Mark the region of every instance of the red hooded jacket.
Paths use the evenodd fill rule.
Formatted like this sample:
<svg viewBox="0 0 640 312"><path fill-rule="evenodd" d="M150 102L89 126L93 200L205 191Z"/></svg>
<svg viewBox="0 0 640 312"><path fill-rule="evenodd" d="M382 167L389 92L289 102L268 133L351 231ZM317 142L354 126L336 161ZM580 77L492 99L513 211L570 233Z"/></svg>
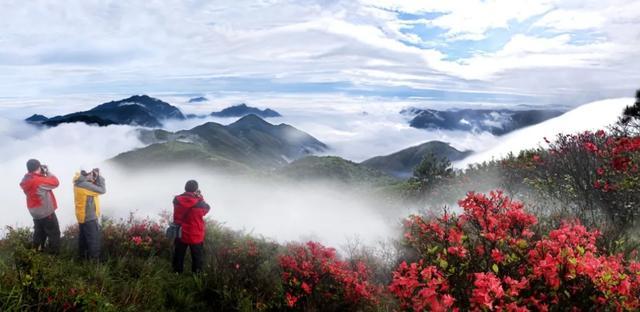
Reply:
<svg viewBox="0 0 640 312"><path fill-rule="evenodd" d="M205 233L205 225L204 216L209 212L210 208L209 204L207 204L202 196L195 193L187 192L175 197L173 202L174 206L174 212L173 217L175 223L181 225L181 241L186 244L199 244L204 241Z"/></svg>
<svg viewBox="0 0 640 312"><path fill-rule="evenodd" d="M29 211L34 219L42 219L54 213L54 211L58 208L56 200L52 190L59 186L59 180L53 175L46 176L36 173L27 173L21 182L20 185L26 195L27 207Z"/></svg>

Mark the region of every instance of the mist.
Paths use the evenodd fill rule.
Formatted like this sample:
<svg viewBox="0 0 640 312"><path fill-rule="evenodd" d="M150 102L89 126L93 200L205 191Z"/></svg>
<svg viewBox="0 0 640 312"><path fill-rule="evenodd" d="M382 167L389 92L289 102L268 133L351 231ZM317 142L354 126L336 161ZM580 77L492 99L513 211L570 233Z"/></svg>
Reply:
<svg viewBox="0 0 640 312"><path fill-rule="evenodd" d="M51 172L59 178L60 186L55 193L60 207L59 211L61 222L68 224L75 220L72 206L73 202L72 183L73 174L81 169L89 169L99 166L101 162L122 152L143 146L137 137L135 128L127 126L111 126L106 128L94 127L83 124L66 124L53 128L39 128L20 121L0 118L0 139L2 143L0 150L0 195L2 199L0 225L14 225L18 226L31 225L32 220L26 208L25 195L18 185L26 172L26 161L31 158L36 158L50 167Z"/></svg>
<svg viewBox="0 0 640 312"><path fill-rule="evenodd" d="M214 207L209 217L236 230L243 230L280 241L315 239L335 247L354 239L371 244L397 236L400 219L415 211L414 208L391 203L371 192L350 190L343 186L325 182L272 180L263 177L227 176L193 167L161 168L156 171L131 172L107 165L104 161L121 153L145 146L138 140L136 127L126 126L95 127L82 124L64 124L54 128L38 128L22 121L0 118L0 170L4 173L0 178L0 193L4 201L1 210L0 225L31 226L32 220L25 207L25 197L18 185L26 170L25 163L30 158L41 159L62 182L55 192L59 203L58 216L63 227L75 223L72 186L72 177L78 170L100 167L107 181L108 192L102 199L104 216L123 219L132 213L139 217L157 218L162 211L171 211L172 196L181 193L187 179L198 179L205 197ZM588 104L555 119L500 137L485 133L480 134L460 131L429 131L410 127L406 116L399 114L400 110L412 104L403 102L366 104L356 100L338 109L319 104L303 108L290 105L279 106L267 101L252 106L277 109L284 117L267 119L273 124L286 123L308 133L331 146L326 154L339 156L358 162L375 156L389 154L405 148L432 140L444 141L461 150L476 150L477 154L455 165L463 166L469 163L500 157L508 152L536 146L544 136L552 137L556 132L572 132L601 127L613 122L629 98ZM189 129L208 121L229 124L238 118L206 118L166 122L165 129L172 131ZM219 110L234 103L187 104L183 101L176 103L185 113L203 113ZM44 107L30 107L29 113L41 111ZM89 108L87 104L77 102L74 106ZM13 109L11 116L21 115Z"/></svg>
<svg viewBox="0 0 640 312"><path fill-rule="evenodd" d="M222 223L236 230L242 230L282 242L296 240L314 239L333 246L339 246L350 240L356 239L364 243L373 244L396 236L400 219L410 213L406 207L395 207L374 195L363 191L353 192L342 186L324 182L305 182L243 176L227 176L193 167L163 168L153 171L126 171L104 162L120 153L144 146L137 138L136 128L128 126L95 127L80 123L64 124L54 128L38 128L21 121L0 119L0 169L4 173L0 178L0 188L3 201L1 211L0 226L32 226L32 220L26 208L25 196L18 185L26 171L25 162L30 158L36 158L49 166L51 172L59 178L61 186L54 191L59 205L57 212L62 228L75 223L72 182L73 174L82 169L100 167L107 184L107 194L101 197L103 215L112 218L125 218L131 213L140 218L158 218L161 212L172 210L172 197L183 192L185 182L189 179L198 179L204 196L213 208L208 218Z"/></svg>
<svg viewBox="0 0 640 312"><path fill-rule="evenodd" d="M108 165L105 175L107 179L109 193L104 196L105 213L112 216L125 217L131 212L138 217L157 217L161 211L171 211L173 197L183 192L185 182L190 179L196 179L205 198L212 208L208 217L224 224L235 230L241 230L282 242L313 239L334 246L340 246L350 239L356 238L362 242L372 245L395 236L401 219L410 212L407 208L393 206L372 193L351 191L343 186L324 182L289 181L275 178L224 175L209 171L203 171L195 167L185 166L159 170L131 173Z"/></svg>
<svg viewBox="0 0 640 312"><path fill-rule="evenodd" d="M329 149L323 154L339 156L357 163L376 156L387 155L412 146L435 140L449 143L458 150L482 150L497 143L499 138L487 132L475 133L465 131L429 130L413 128L409 124L411 117L399 113L402 109L418 105L418 103L404 102L385 102L351 101L337 107L331 107L318 104L300 108L295 105L281 106L266 100L247 104L260 108L274 108L284 116L265 119L270 123L275 124L286 123L306 132L328 145ZM235 122L238 118L222 118L209 116L205 118L178 121L168 121L165 125L166 130L175 131L189 129L208 121L219 123L225 125ZM175 98L173 102L184 111L204 114L230 106L233 101L222 105L218 102L195 105L181 102Z"/></svg>

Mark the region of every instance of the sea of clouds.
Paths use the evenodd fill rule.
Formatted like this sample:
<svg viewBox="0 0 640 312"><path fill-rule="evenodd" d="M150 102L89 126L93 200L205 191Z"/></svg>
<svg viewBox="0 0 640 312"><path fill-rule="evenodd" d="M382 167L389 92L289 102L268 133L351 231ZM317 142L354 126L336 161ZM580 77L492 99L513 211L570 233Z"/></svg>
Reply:
<svg viewBox="0 0 640 312"><path fill-rule="evenodd" d="M83 124L65 124L55 128L38 128L21 121L33 113L42 113L51 116L90 108L107 100L123 98L103 96L99 101L81 97L67 100L69 105L59 105L60 99L29 102L0 102L0 196L3 200L0 210L0 225L30 226L32 221L25 207L25 197L18 185L26 170L25 163L28 158L36 158L47 164L60 179L61 185L55 192L59 202L59 218L64 226L74 223L72 177L78 170L100 167L107 180L108 193L102 199L104 215L121 219L132 212L141 217L157 217L161 211L171 210L171 197L181 192L187 179L196 179L200 181L202 191L214 207L210 217L235 229L242 229L281 241L315 239L336 246L354 238L370 244L397 236L399 220L417 207L397 207L373 196L355 192L346 192L338 186L324 183L273 183L259 179L231 177L204 172L198 168L167 169L135 174L106 166L104 161L121 153L145 146L137 139L136 128L129 126L94 127ZM410 146L433 140L449 142L458 149L479 151L469 159L481 161L497 157L506 152L535 146L545 137L557 132L578 131L603 126L614 121L624 103L633 103L632 98L594 103L559 118L503 137L457 131L427 131L408 127L408 117L399 113L401 109L417 105L411 101L385 102L368 99L342 99L345 105L331 105L328 98L302 105L303 98L294 97L285 99L269 98L247 101L248 105L278 110L285 117L269 119L272 124L287 123L311 134L331 147L328 153L359 162L373 156L388 154ZM203 103L187 103L187 97L160 97L180 107L185 113L206 114L240 102L240 98L219 98ZM208 118L169 122L164 126L171 131L191 128L208 121L229 124L236 118Z"/></svg>

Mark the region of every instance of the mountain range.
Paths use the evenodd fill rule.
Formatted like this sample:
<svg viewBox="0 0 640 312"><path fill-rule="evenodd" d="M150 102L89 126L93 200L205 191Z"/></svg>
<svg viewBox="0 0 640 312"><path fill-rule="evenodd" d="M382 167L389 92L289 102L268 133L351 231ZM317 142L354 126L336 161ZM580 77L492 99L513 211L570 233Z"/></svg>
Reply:
<svg viewBox="0 0 640 312"><path fill-rule="evenodd" d="M141 130L141 140L152 144L146 147L121 154L115 157L113 161L118 164L130 167L145 167L150 164L196 164L214 168L239 169L255 168L262 169L278 168L303 157L324 151L329 147L310 135L287 124L272 125L256 115L248 115L227 126L212 122L206 123L188 130L179 131L174 133L162 130Z"/></svg>
<svg viewBox="0 0 640 312"><path fill-rule="evenodd" d="M189 118L202 118L207 117L193 114L185 115L176 107L159 99L144 95L135 95L128 98L99 105L87 111L77 112L50 118L39 114L35 114L25 119L28 123L53 127L57 126L64 123L70 123L81 122L92 125L104 126L113 125L125 125L140 126L158 128L162 127L162 122L169 119L182 120ZM221 117L241 117L253 114L262 118L275 117L282 117L279 113L268 108L263 110L253 107L248 106L244 103L239 105L231 106L220 111L211 113L210 116ZM205 98L201 97L189 99L189 103L209 101Z"/></svg>
<svg viewBox="0 0 640 312"><path fill-rule="evenodd" d="M479 132L489 132L495 135L502 135L526 127L537 124L546 120L562 115L563 111L551 110L511 110L501 109L497 110L479 109L445 110L441 110L410 108L400 112L411 117L410 126L416 128L425 129L457 130Z"/></svg>
<svg viewBox="0 0 640 312"><path fill-rule="evenodd" d="M381 184L390 183L411 176L414 169L427 154L446 158L453 162L464 158L469 152L461 152L452 147L448 143L433 141L405 149L389 155L372 158L361 163L357 163L335 156L315 156L328 150L328 146L306 133L286 124L274 125L255 115L248 115L227 126L212 122L205 123L189 130L173 132L158 129L154 130L140 130L140 139L149 146L121 154L112 159L114 163L130 168L147 168L160 165L194 165L221 170L230 173L264 172L295 179L315 179L357 184Z"/></svg>
<svg viewBox="0 0 640 312"><path fill-rule="evenodd" d="M89 124L95 124L101 126L116 124L124 125L122 124L150 127L162 127L161 121L169 119L185 119L185 117L178 108L160 100L146 95L136 95L125 99L106 103L97 106L87 111L78 112L50 118L40 115L34 115L26 119L26 121L47 126L56 126L63 123L83 122Z"/></svg>

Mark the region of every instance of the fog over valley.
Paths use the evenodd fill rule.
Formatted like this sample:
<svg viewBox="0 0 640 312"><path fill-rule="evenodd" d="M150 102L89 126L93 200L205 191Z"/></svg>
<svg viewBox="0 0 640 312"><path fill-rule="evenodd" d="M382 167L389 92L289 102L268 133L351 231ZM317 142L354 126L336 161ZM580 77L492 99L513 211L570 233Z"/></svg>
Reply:
<svg viewBox="0 0 640 312"><path fill-rule="evenodd" d="M209 217L235 228L283 241L313 238L335 246L355 237L371 245L395 235L401 219L413 211L424 208L389 200L371 186L350 189L328 180L308 178L298 182L258 175L230 175L185 163L176 163L171 169L162 164L151 170L134 171L104 163L117 155L146 146L139 138L138 127L123 125L100 127L79 123L62 124L51 128L32 125L20 120L35 112L50 116L69 113L43 100L25 109L10 109L12 118L0 118L0 169L5 173L0 180L0 187L4 201L2 225L28 226L32 221L24 206L24 195L17 185L25 172L25 161L30 158L41 159L61 179L61 186L55 191L60 207L58 214L63 225L75 223L72 206L72 175L81 169L101 167L107 180L108 192L103 198L104 216L123 218L134 212L135 216L157 218L161 212L171 210L171 197L181 192L185 180L197 178L206 197L214 207ZM606 125L616 120L617 113L629 99L586 105L570 113L501 137L485 132L430 129L419 129L409 126L410 116L399 113L405 108L420 107L420 103L403 101L383 103L364 99L349 99L344 106L330 107L321 102L302 109L289 105L275 105L272 99L257 107L276 109L283 116L265 119L272 124L289 124L312 135L329 147L319 155L334 155L358 162L377 156L390 154L408 147L435 140L447 142L460 151L474 151L471 156L456 163L461 169L473 162L495 159L509 152L538 146L544 136L556 131L580 131ZM208 121L227 125L237 121L238 117L207 117L163 121L163 128L172 132L191 129ZM205 115L225 107L230 100L207 103L188 103L186 97L174 97L175 104L185 112ZM85 110L97 104L70 99L78 110ZM591 120L588 126L573 122L574 119Z"/></svg>

